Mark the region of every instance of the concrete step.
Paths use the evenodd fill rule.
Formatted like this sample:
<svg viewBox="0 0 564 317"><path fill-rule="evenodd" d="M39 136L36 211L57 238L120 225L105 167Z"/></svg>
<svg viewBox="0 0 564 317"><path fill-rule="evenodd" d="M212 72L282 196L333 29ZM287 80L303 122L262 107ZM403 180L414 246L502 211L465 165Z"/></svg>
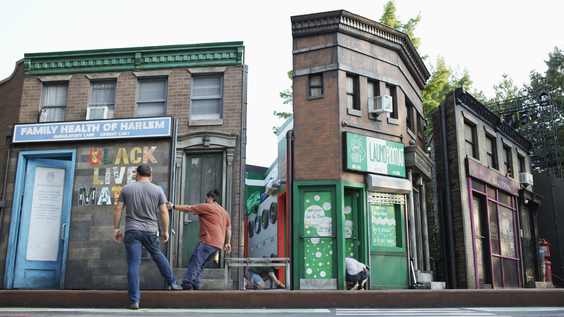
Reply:
<svg viewBox="0 0 564 317"><path fill-rule="evenodd" d="M204 268L201 280L201 290L225 290L225 272L223 268ZM173 268L173 274L178 278L179 284L186 272L186 268ZM233 289L233 280L229 278L227 289L229 290Z"/></svg>

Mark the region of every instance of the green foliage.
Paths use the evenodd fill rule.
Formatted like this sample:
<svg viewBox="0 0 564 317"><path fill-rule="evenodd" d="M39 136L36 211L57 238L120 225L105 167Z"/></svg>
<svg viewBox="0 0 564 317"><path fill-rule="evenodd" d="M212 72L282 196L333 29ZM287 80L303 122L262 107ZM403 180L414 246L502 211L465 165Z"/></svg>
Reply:
<svg viewBox="0 0 564 317"><path fill-rule="evenodd" d="M403 23L399 20L399 16L396 16L396 9L394 1L388 1L384 6L384 11L382 16L379 22L409 35L412 43L416 49L419 49L420 43L420 38L415 37L414 32L417 25L421 20L421 16L419 13L417 17L411 19L407 22Z"/></svg>
<svg viewBox="0 0 564 317"><path fill-rule="evenodd" d="M513 81L511 77L506 73L502 73L502 79L497 85L493 85L494 90L495 94L494 98L489 101L491 102L496 102L519 97L524 95L525 91L516 86Z"/></svg>
<svg viewBox="0 0 564 317"><path fill-rule="evenodd" d="M293 105L293 83L290 88L280 92L280 96L283 100L283 104L286 104ZM280 112L274 111L274 115L278 117L280 119L285 119L289 118L292 114L291 112ZM287 74L288 78L293 82L293 72L291 69ZM280 127L278 126L274 126L273 125L272 130L276 136Z"/></svg>

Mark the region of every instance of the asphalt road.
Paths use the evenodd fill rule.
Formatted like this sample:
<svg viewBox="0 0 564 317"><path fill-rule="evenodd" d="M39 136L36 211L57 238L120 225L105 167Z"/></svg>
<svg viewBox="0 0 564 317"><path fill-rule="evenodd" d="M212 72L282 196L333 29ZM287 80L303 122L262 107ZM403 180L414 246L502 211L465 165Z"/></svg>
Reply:
<svg viewBox="0 0 564 317"><path fill-rule="evenodd" d="M494 317L498 316L531 317L560 316L564 317L564 306L562 307L522 307L500 308L446 308L420 309L416 308L404 309L291 309L142 309L135 311L124 309L81 309L59 308L0 308L0 316L43 316L47 317L64 316L82 316L86 317L105 316L141 316L145 317L170 316L188 316L193 317L197 316L206 317L238 316L242 317L275 316L285 317L296 316L300 317L343 316L391 316L395 317L408 316L426 317L431 316L470 316L474 317L489 316Z"/></svg>

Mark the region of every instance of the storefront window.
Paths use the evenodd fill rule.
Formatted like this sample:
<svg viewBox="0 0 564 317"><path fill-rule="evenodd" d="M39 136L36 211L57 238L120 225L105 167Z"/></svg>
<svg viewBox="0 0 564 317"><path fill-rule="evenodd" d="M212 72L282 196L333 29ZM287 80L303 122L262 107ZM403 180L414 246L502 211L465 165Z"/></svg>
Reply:
<svg viewBox="0 0 564 317"><path fill-rule="evenodd" d="M516 258L515 242L515 238L513 226L514 222L514 214L512 210L506 207L500 206L500 216L501 244L501 254L504 256Z"/></svg>

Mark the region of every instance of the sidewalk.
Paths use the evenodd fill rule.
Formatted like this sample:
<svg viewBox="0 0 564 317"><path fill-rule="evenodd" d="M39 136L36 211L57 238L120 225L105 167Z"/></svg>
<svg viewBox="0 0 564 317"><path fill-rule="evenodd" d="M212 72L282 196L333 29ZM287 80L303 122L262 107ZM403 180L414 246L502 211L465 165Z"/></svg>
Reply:
<svg viewBox="0 0 564 317"><path fill-rule="evenodd" d="M145 308L404 308L469 307L564 307L564 289L503 289L501 290L379 290L357 291L183 291L141 291L141 305ZM0 290L0 307L90 308L125 308L128 303L127 291L81 290Z"/></svg>

